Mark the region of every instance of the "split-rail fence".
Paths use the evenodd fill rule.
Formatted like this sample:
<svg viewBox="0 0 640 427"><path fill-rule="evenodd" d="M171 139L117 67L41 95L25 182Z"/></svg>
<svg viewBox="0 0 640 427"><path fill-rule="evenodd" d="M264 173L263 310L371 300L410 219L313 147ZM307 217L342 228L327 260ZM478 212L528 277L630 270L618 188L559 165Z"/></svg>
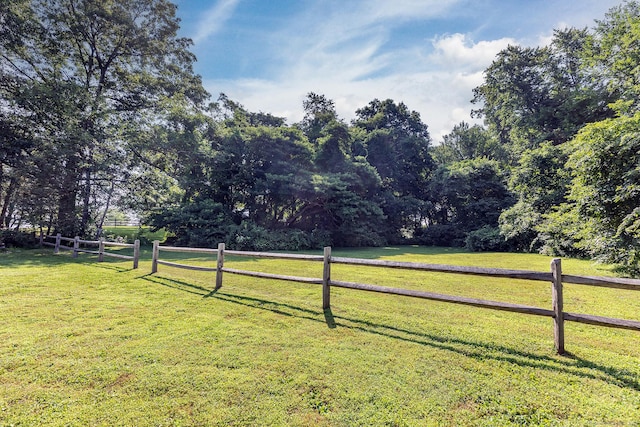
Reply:
<svg viewBox="0 0 640 427"><path fill-rule="evenodd" d="M64 237L59 233L54 236L50 235L40 234L40 246L49 246L54 247L54 253L58 254L61 249L73 251L73 257L77 258L80 252L98 255L99 262L103 261L105 256L133 261L133 268L137 270L140 256L140 242L138 239L132 244L105 241L104 239L94 240L83 240L77 236L73 238ZM133 248L133 255L125 255L107 251L104 247L120 247ZM97 248L91 249L86 249L86 245L97 246ZM62 244L62 242L72 243L72 246ZM51 238L54 242L46 241ZM85 245L84 249L81 245Z"/></svg>
<svg viewBox="0 0 640 427"><path fill-rule="evenodd" d="M194 270L216 272L215 290L222 288L224 273L279 280L322 285L323 310L330 310L331 288L336 287L412 297L532 315L551 317L554 323L554 345L558 354L565 354L565 345L564 322L577 322L587 324L640 331L640 321L612 318L592 315L564 312L563 307L563 283L610 288L640 291L640 280L620 278L581 276L562 274L561 259L553 259L549 272L432 264L337 257L332 256L330 247L324 248L324 255L312 255L226 250L224 244L219 244L217 249L213 249L160 246L159 241L153 241L152 274L158 272L158 265ZM341 264L424 271L547 282L551 283L552 308L542 308L503 302L493 301L414 290L387 287L376 285L335 280L331 278L331 264ZM314 278L291 276L228 268L224 266L225 254L246 257L269 258L314 261L323 263L322 277ZM196 266L172 262L160 259L160 251L216 254L217 267Z"/></svg>
<svg viewBox="0 0 640 427"><path fill-rule="evenodd" d="M338 257L332 256L330 247L325 247L323 255L294 254L227 250L222 242L217 249L160 246L159 241L153 241L152 274L157 272L160 265L191 270L215 272L215 291L222 287L224 273L310 284L322 285L322 306L325 311L330 309L331 287L344 288L439 301L538 316L552 317L554 325L554 345L558 354L565 354L564 322L575 322L601 326L640 331L640 321L566 312L563 309L563 287L564 283L628 290L640 291L640 280L634 279L569 275L562 273L561 259L553 259L548 272L434 264ZM340 264L423 271L547 282L551 283L552 308L543 308L517 304L441 294L423 291L388 287L377 285L335 280L331 278L331 264ZM105 241L101 239L96 241L82 240L78 237L73 238L63 237L59 234L53 236L41 234L40 239L41 246L53 246L56 254L62 249L72 250L74 258L81 252L99 255L99 261L103 261L104 256L133 260L133 269L138 268L140 253L140 243L138 239L132 244ZM300 260L323 262L322 277L314 278L293 276L235 269L224 266L225 254L245 257ZM160 251L207 254L216 255L216 267L211 267L183 264L160 259ZM133 256L123 255L105 251L105 246L133 247ZM80 245L97 245L99 250L82 249ZM73 246L63 245L62 242L73 243ZM54 243L46 239L55 239Z"/></svg>

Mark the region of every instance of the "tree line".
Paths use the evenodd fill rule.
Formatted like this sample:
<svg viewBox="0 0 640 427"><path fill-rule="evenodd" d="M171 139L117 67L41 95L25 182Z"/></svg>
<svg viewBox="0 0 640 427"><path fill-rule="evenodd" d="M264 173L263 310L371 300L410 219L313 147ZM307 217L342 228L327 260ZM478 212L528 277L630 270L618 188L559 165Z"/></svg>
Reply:
<svg viewBox="0 0 640 427"><path fill-rule="evenodd" d="M404 243L466 247L473 250L519 250L598 258L637 273L640 263L640 5L634 1L622 2L589 28L555 30L551 43L538 47L508 46L485 71L482 84L473 90L473 116L484 120L483 126L461 122L436 145L420 115L401 102L375 99L356 111L350 123L339 117L332 100L310 91L303 102L304 119L289 125L284 119L265 112L252 112L223 94L213 103L194 71L190 40L178 37L177 7L167 0L0 0L0 226L6 230L28 226L70 235L98 235L110 208L134 211L149 225L170 231L179 245L209 246L225 241L229 247L247 249L304 249L325 246L369 246Z"/></svg>

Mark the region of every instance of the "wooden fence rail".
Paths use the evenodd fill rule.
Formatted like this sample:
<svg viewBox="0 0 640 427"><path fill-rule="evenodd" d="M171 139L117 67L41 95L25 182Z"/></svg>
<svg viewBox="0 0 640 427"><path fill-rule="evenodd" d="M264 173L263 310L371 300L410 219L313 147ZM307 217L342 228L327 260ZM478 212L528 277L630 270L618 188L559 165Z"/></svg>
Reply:
<svg viewBox="0 0 640 427"><path fill-rule="evenodd" d="M41 233L40 238L40 246L53 246L56 254L62 249L73 251L73 258L77 258L79 252L99 255L98 256L99 263L103 261L105 256L133 261L133 269L137 269L139 264L140 252L140 241L136 239L133 244L106 241L102 239L94 241L90 240L81 240L78 235L74 238L64 237L59 233L54 236ZM105 247L124 247L133 248L133 256L113 253L105 250ZM97 250L93 250L82 248L79 245L98 245ZM67 246L60 244L63 242L73 243L73 246ZM55 243L47 242L47 239L55 239Z"/></svg>
<svg viewBox="0 0 640 427"><path fill-rule="evenodd" d="M554 322L554 346L559 355L565 353L564 332L564 322L568 321L640 331L640 321L611 318L584 314L568 313L563 311L563 283L640 291L640 280L602 277L563 275L561 269L561 259L553 259L550 272L540 272L532 271L403 262L336 257L332 257L330 247L325 248L323 256L278 253L225 250L224 243L219 244L217 249L207 249L160 246L158 241L153 242L152 273L156 273L159 265L195 270L216 272L216 290L222 286L223 273L227 273L255 277L322 285L323 310L330 309L331 287L336 287L412 297L539 316L551 317ZM370 284L339 281L331 279L331 264L340 264L439 272L525 280L542 281L551 283L552 305L550 309L503 302L440 294L422 291L393 288ZM225 254L248 257L288 259L323 262L322 278L308 278L234 269L224 267ZM189 265L160 260L160 251L217 254L217 267L206 267Z"/></svg>

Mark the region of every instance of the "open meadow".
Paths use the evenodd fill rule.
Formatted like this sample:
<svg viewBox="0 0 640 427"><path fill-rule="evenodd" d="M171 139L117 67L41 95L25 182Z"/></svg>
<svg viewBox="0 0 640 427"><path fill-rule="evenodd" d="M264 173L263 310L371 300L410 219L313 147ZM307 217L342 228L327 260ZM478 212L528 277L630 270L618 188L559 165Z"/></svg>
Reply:
<svg viewBox="0 0 640 427"><path fill-rule="evenodd" d="M640 426L640 332L566 322L566 356L556 355L553 344L553 321L549 318L338 288L332 290L330 311L322 311L322 286L236 276L225 273L223 287L214 292L215 274L161 266L152 276L148 246L136 271L129 261L107 259L99 264L95 255L82 254L74 260L68 252L54 255L52 250L9 250L0 254L0 426L245 426ZM550 284L439 273L334 265L331 278L551 308ZM333 255L431 263L549 271L550 257L526 254L474 253L442 248L398 247L373 249L334 249ZM564 289L565 311L640 320L640 292L566 284ZM322 277L322 262L237 258L228 256L225 267L310 277ZM563 273L595 276L612 275L606 267L582 260L562 259ZM164 258L197 265L216 266L215 255L162 254Z"/></svg>

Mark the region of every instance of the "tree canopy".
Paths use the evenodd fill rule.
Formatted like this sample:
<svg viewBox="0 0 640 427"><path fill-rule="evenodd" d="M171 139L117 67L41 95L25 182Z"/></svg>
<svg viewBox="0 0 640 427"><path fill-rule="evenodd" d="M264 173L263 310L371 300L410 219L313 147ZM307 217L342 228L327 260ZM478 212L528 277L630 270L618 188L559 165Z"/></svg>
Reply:
<svg viewBox="0 0 640 427"><path fill-rule="evenodd" d="M172 103L200 104L207 96L192 68L195 57L189 51L190 40L176 37L179 26L174 4L164 0L95 1L91 0L3 0L0 15L3 25L0 46L0 95L4 112L11 111L22 126L31 131L27 138L34 142L39 152L29 151L25 171L15 172L16 165L3 164L3 168L27 177L36 186L48 188L55 200L50 218L31 218L32 222L43 224L48 220L55 223L58 230L68 235L86 232L95 211L94 205L107 195L104 188L110 188L134 160L122 129L142 129L157 120ZM2 146L10 147L20 143L21 138L7 138ZM49 165L44 171L37 167L38 163ZM36 162L36 167L29 168L29 162Z"/></svg>

